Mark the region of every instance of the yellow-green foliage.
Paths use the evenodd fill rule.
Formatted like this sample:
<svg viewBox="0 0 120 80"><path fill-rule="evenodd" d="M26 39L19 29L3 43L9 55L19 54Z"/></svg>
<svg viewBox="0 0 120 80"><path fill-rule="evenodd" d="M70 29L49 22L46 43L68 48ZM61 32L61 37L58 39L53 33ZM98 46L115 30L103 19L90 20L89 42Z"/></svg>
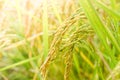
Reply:
<svg viewBox="0 0 120 80"><path fill-rule="evenodd" d="M120 0L0 0L0 80L119 80L120 78Z"/></svg>

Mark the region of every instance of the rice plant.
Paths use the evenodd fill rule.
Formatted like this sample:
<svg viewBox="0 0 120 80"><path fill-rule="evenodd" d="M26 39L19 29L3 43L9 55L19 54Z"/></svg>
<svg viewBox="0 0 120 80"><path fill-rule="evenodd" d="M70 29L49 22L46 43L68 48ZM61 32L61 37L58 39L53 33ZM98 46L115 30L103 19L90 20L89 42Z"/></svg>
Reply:
<svg viewBox="0 0 120 80"><path fill-rule="evenodd" d="M119 80L120 78L120 38L120 0L59 0L34 0L36 1L30 0L0 0L0 58L0 80Z"/></svg>

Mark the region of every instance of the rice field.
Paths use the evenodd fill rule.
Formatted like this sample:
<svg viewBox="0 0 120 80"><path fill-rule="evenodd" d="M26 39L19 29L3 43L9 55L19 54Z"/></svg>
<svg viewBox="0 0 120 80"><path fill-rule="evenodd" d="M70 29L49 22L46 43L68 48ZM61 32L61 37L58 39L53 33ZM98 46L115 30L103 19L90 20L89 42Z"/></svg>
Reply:
<svg viewBox="0 0 120 80"><path fill-rule="evenodd" d="M120 0L0 0L0 80L120 80Z"/></svg>

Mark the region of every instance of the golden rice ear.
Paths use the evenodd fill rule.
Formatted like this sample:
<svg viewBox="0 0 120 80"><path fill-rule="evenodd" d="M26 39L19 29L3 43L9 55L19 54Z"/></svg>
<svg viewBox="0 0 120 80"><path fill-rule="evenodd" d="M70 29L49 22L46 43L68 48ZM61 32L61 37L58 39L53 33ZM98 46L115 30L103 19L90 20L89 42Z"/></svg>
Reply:
<svg viewBox="0 0 120 80"><path fill-rule="evenodd" d="M47 69L48 69L49 65L53 59L54 59L57 54L58 50L59 52L59 47L62 41L62 39L67 30L71 27L70 26L74 24L77 20L81 18L80 15L81 14L77 12L78 10L75 12L76 13L71 16L69 17L71 18L66 19L66 21L60 26L58 28L55 33L53 41L51 45L50 50L46 59L42 65L41 64L40 71L42 76L45 77Z"/></svg>
<svg viewBox="0 0 120 80"><path fill-rule="evenodd" d="M67 54L65 60L66 67L65 67L64 80L70 80L69 77L70 79L69 75L70 77L70 73L72 66L72 57L73 59L72 48Z"/></svg>

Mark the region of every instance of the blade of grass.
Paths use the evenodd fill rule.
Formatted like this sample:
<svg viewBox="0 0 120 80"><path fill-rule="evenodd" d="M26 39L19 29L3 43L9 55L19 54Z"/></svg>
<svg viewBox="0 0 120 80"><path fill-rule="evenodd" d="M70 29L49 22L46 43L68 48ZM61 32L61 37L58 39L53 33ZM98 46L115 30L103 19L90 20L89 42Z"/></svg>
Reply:
<svg viewBox="0 0 120 80"><path fill-rule="evenodd" d="M44 49L43 47L44 51L44 56L43 54L44 58L47 56L48 52L48 19L47 6L47 0L44 0L43 7L43 14L42 18L43 22L42 20L43 28L43 45Z"/></svg>
<svg viewBox="0 0 120 80"><path fill-rule="evenodd" d="M110 49L108 45L107 44L106 40L107 36L111 41L112 43L120 53L120 48L115 38L108 28L108 27L105 26L100 19L97 13L89 0L80 0L80 3L82 6L86 15L90 22L92 26L98 35L106 49L109 50L110 53L110 50L108 49ZM94 15L94 19L93 17Z"/></svg>
<svg viewBox="0 0 120 80"><path fill-rule="evenodd" d="M86 56L85 54L84 56L84 54L81 50L80 54L83 59L90 65L92 69L94 69L94 65Z"/></svg>
<svg viewBox="0 0 120 80"><path fill-rule="evenodd" d="M94 13L95 10L92 8L91 7L91 6L88 2L87 0L82 1L84 0L80 0L80 3L82 6L86 15L88 18L93 28L96 32L101 40L101 41L107 50L109 50L108 46L105 40L106 39L105 35L101 35L104 34L105 34L105 32L102 28L101 26L103 26L103 25L98 17L99 16L95 16L97 15L95 11ZM94 19L93 17L94 15ZM99 26L99 27L98 28L98 26Z"/></svg>
<svg viewBox="0 0 120 80"><path fill-rule="evenodd" d="M80 54L84 61L88 63L92 69L94 69L94 65L88 58L85 54L76 47L75 48L76 52L80 53ZM75 58L76 64L77 62L77 60ZM75 65L77 66L79 65Z"/></svg>
<svg viewBox="0 0 120 80"><path fill-rule="evenodd" d="M112 5L114 4L114 6L115 6L116 1L115 0L111 0L111 6L112 6L112 8L107 7L105 4L101 3L100 1L96 1L97 4L98 5L98 7L102 8L108 14L112 16L113 23L115 27L114 27L117 30L114 32L116 37L118 37L118 34L117 34L119 32L119 19L120 19L120 14L117 11L115 11L115 7L113 7ZM117 38L117 40L119 44L119 38ZM117 32L116 34L115 32Z"/></svg>
<svg viewBox="0 0 120 80"><path fill-rule="evenodd" d="M38 58L40 57L38 56L36 57L30 58L19 62L8 66L6 67L0 68L0 72L7 70L11 68L13 68L20 65L24 64L37 59Z"/></svg>
<svg viewBox="0 0 120 80"><path fill-rule="evenodd" d="M76 55L74 54L73 53L73 58L75 65L76 68L78 72L80 71L79 66L79 62Z"/></svg>
<svg viewBox="0 0 120 80"><path fill-rule="evenodd" d="M113 16L117 18L118 19L120 19L120 14L111 8L107 7L106 5L99 1L96 1L96 2L98 6L99 7L103 9L103 11L104 9L107 14L108 12L108 14ZM114 1L115 0L113 0L113 1Z"/></svg>

